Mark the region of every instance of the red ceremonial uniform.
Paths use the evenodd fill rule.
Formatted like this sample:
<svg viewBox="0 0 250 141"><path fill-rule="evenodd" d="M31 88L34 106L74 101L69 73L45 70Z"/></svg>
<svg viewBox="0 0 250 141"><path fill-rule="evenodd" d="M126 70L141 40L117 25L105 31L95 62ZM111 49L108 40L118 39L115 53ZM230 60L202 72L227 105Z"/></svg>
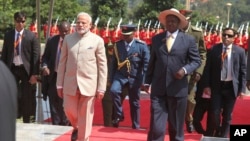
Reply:
<svg viewBox="0 0 250 141"><path fill-rule="evenodd" d="M50 32L50 36L58 35L58 30L57 25L53 25L51 28Z"/></svg>
<svg viewBox="0 0 250 141"><path fill-rule="evenodd" d="M111 33L111 42L114 43L120 40L121 40L121 29L119 28L120 29L116 28L115 28L111 31L110 35Z"/></svg>
<svg viewBox="0 0 250 141"><path fill-rule="evenodd" d="M100 35L103 39L105 44L108 44L110 39L110 32L105 26L102 30L101 28Z"/></svg>

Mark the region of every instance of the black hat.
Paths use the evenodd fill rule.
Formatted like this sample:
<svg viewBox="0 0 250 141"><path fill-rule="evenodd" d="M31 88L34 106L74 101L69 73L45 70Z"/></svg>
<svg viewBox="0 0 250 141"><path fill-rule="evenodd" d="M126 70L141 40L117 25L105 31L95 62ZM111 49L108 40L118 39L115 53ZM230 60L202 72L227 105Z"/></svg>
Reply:
<svg viewBox="0 0 250 141"><path fill-rule="evenodd" d="M121 25L122 33L124 35L129 35L133 34L134 30L135 32L136 26L135 25L129 24L127 25Z"/></svg>

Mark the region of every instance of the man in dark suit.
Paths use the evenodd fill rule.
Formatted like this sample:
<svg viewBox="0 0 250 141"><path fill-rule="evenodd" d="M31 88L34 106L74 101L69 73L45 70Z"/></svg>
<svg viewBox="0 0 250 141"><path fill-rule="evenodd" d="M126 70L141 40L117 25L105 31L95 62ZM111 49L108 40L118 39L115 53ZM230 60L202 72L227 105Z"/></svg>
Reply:
<svg viewBox="0 0 250 141"><path fill-rule="evenodd" d="M43 99L47 101L47 96L49 97L50 109L52 121L53 126L54 125L69 125L69 121L67 119L63 109L63 99L58 96L57 91L56 83L57 73L57 67L59 62L60 52L63 40L65 36L66 35L70 33L70 28L71 26L69 22L65 21L61 22L58 28L59 28L59 35L56 35L48 39L47 43L46 44L45 51L42 57L42 72L43 76L42 83L42 87Z"/></svg>
<svg viewBox="0 0 250 141"><path fill-rule="evenodd" d="M212 122L214 129L210 129L208 136L215 136L224 138L228 137L229 129L232 118L232 114L235 103L238 96L244 95L246 88L246 58L244 49L233 44L236 33L235 29L229 28L224 28L222 34L222 43L215 45L208 54L206 63L203 74L204 76L204 88L203 93L206 94L211 95L211 106Z"/></svg>
<svg viewBox="0 0 250 141"><path fill-rule="evenodd" d="M188 23L188 22L182 14L177 10L173 8L168 10L162 11L159 15L159 21L166 27L167 31L159 34L153 37L152 42L152 47L150 59L146 75L145 82L145 89L149 94L149 86L151 83L151 111L150 128L147 140L150 141L164 141L166 130L166 126L167 120L169 124L168 128L169 132L170 140L180 141L184 141L184 130L183 128L185 120L185 116L187 104L188 86L188 82L187 75L191 74L195 70L200 66L201 62L199 53L196 44L194 37L190 35L184 33L179 29L183 29Z"/></svg>
<svg viewBox="0 0 250 141"><path fill-rule="evenodd" d="M13 76L10 71L2 61L0 61L0 106L0 126L1 124L0 132L0 136L1 140L6 141L15 141L16 125L16 118L17 112L16 114L17 108L17 88L15 80Z"/></svg>
<svg viewBox="0 0 250 141"><path fill-rule="evenodd" d="M36 99L35 95L33 91L34 87L37 81L37 77L39 73L40 57L40 47L37 39L34 33L28 30L24 29L26 20L26 15L22 12L16 12L14 15L15 29L10 31L5 34L1 58L14 75L18 86L20 89L18 99L18 117L23 116L23 123L30 123L34 120L35 110L34 112L35 107L34 103L36 103Z"/></svg>
<svg viewBox="0 0 250 141"><path fill-rule="evenodd" d="M133 129L140 129L140 89L143 82L143 78L147 68L150 54L147 45L143 42L139 40L134 38L134 32L137 26L131 25L122 25L122 33L123 39L115 43L114 50L113 61L111 62L110 79L111 85L110 92L114 106L114 115L113 126L118 128L120 120L122 122L124 118L122 106L122 89L126 87L128 90L128 94L130 106L130 112L132 124Z"/></svg>

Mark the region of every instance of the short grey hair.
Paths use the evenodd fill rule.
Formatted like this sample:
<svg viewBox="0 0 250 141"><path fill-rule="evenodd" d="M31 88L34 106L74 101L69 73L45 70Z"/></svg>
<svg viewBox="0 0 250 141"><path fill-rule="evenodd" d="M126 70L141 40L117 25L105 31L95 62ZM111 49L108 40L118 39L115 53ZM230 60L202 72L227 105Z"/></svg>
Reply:
<svg viewBox="0 0 250 141"><path fill-rule="evenodd" d="M79 16L86 16L89 20L91 24L92 22L92 18L88 13L84 12L80 12L79 14L78 12L77 18L77 20Z"/></svg>

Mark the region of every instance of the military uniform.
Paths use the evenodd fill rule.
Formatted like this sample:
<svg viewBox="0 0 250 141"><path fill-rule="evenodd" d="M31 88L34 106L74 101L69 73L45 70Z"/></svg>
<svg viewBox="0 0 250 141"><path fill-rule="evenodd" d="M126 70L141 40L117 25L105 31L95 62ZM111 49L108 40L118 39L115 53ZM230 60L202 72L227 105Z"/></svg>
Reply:
<svg viewBox="0 0 250 141"><path fill-rule="evenodd" d="M103 114L103 116L104 126L109 127L113 126L112 121L114 119L113 114L114 113L112 99L109 93L110 87L110 82L108 82L106 92L102 100ZM111 64L113 55L113 50L114 44L113 44L110 42L107 46L106 51L108 52L106 52L108 67L108 72L111 68ZM121 99L121 104L127 95L127 90L125 89L122 90ZM108 75L108 80L110 77L110 75ZM108 74L110 74L109 72Z"/></svg>
<svg viewBox="0 0 250 141"><path fill-rule="evenodd" d="M188 28L185 32L190 35L191 35L195 38L196 42L196 44L198 48L202 63L200 67L191 75L189 79L188 94L189 94L188 97L187 107L186 114L186 120L187 128L189 127L187 126L192 126L193 118L193 112L196 104L195 97L196 91L196 87L197 81L195 80L195 76L197 72L200 76L202 73L205 65L206 59L206 49L202 29L195 27L190 24ZM194 129L191 129L191 131L188 129L188 132L193 132L192 131Z"/></svg>
<svg viewBox="0 0 250 141"><path fill-rule="evenodd" d="M121 100L121 95L123 87L127 87L129 99L130 107L130 112L132 124L132 129L136 129L140 128L140 88L143 82L143 77L148 65L150 54L147 45L143 42L137 39L135 39L133 34L136 26L128 25L123 25L122 30L123 39L115 43L114 50L114 54L113 59L111 63L110 76L110 82L112 82L110 89L110 93L114 106L114 119L112 122L114 127L118 127L121 120L122 122L124 118Z"/></svg>

